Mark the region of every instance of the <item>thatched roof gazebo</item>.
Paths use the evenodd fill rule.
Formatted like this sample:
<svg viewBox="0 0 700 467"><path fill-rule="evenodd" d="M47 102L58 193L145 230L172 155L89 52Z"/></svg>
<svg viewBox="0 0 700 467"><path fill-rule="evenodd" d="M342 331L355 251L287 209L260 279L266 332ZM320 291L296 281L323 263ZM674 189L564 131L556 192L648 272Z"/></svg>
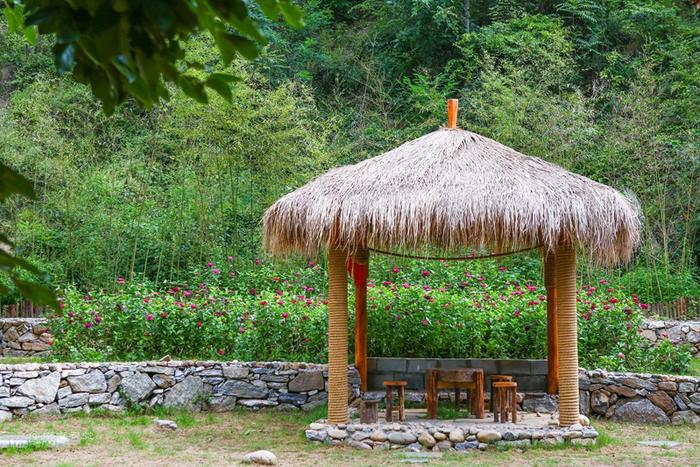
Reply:
<svg viewBox="0 0 700 467"><path fill-rule="evenodd" d="M640 239L640 215L636 205L616 190L537 158L526 156L493 140L456 127L457 101L448 102L448 126L402 145L382 155L348 166L333 169L274 203L264 215L264 246L274 254L300 253L312 255L327 249L329 261L329 388L328 415L330 423L345 423L347 419L348 387L347 374L348 350L347 269L354 271L356 302L356 365L366 388L366 271L370 250L385 250L395 253L415 253L422 258L438 252L442 255L459 254L468 249L490 249L498 254L541 247L545 258L545 285L547 289L549 368L548 391L560 393L560 425L567 426L577 422L579 412L577 331L576 326L576 248L584 252L595 264L610 265L628 261Z"/></svg>

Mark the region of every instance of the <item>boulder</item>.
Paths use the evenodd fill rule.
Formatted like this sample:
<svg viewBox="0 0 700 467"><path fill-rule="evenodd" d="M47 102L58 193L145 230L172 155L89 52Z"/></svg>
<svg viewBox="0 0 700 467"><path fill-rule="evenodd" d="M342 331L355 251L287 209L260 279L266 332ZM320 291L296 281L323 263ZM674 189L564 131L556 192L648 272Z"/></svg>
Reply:
<svg viewBox="0 0 700 467"><path fill-rule="evenodd" d="M165 399L163 403L163 407L171 408L184 409L192 411L197 411L201 409L203 399L207 392L204 387L204 383L200 377L189 375L184 380L177 384L165 395Z"/></svg>
<svg viewBox="0 0 700 467"><path fill-rule="evenodd" d="M54 402L55 403L47 404L40 408L33 411L32 414L35 415L40 415L53 416L60 415L60 410L58 404Z"/></svg>
<svg viewBox="0 0 700 467"><path fill-rule="evenodd" d="M231 396L220 395L222 396L214 396L210 399L208 403L209 409L213 412L224 412L233 410L235 406L236 402L236 397Z"/></svg>
<svg viewBox="0 0 700 467"><path fill-rule="evenodd" d="M423 446L427 448L431 448L437 444L437 442L435 438L431 435L426 432L421 434L418 438L418 442Z"/></svg>
<svg viewBox="0 0 700 467"><path fill-rule="evenodd" d="M465 441L465 437L464 432L460 429L456 429L449 432L449 440L454 443L460 443Z"/></svg>
<svg viewBox="0 0 700 467"><path fill-rule="evenodd" d="M478 441L484 443L492 443L501 440L502 436L499 432L492 430L482 430L477 432L476 436Z"/></svg>
<svg viewBox="0 0 700 467"><path fill-rule="evenodd" d="M34 403L33 399L27 397L21 396L12 396L4 399L0 399L0 406L8 408L24 408L28 407Z"/></svg>
<svg viewBox="0 0 700 467"><path fill-rule="evenodd" d="M416 436L411 433L406 432L402 432L392 431L387 437L387 439L390 443L395 444L404 445L408 445L416 442L417 440Z"/></svg>
<svg viewBox="0 0 700 467"><path fill-rule="evenodd" d="M625 421L639 423L644 423L667 424L671 422L665 412L647 399L638 399L618 404L614 410L613 419L621 421Z"/></svg>
<svg viewBox="0 0 700 467"><path fill-rule="evenodd" d="M322 371L301 371L298 376L289 382L288 388L290 392L304 392L314 390L320 390L324 389L324 380Z"/></svg>
<svg viewBox="0 0 700 467"><path fill-rule="evenodd" d="M265 450L261 450L253 452L246 454L243 458L243 463L248 463L264 465L275 465L277 462L277 457L272 452Z"/></svg>
<svg viewBox="0 0 700 467"><path fill-rule="evenodd" d="M107 383L103 373L97 369L83 375L68 377L67 380L73 392L101 393L106 391L107 387Z"/></svg>
<svg viewBox="0 0 700 467"><path fill-rule="evenodd" d="M529 397L524 399L522 403L523 410L529 412L552 413L556 412L558 408L558 405L555 399L551 395L545 394L540 396L534 397Z"/></svg>
<svg viewBox="0 0 700 467"><path fill-rule="evenodd" d="M25 395L33 399L37 402L47 404L55 400L61 377L60 372L53 372L46 376L39 378L28 380L18 388L18 393Z"/></svg>
<svg viewBox="0 0 700 467"><path fill-rule="evenodd" d="M591 395L590 405L593 412L602 415L606 413L609 407L609 396L601 391L594 391Z"/></svg>
<svg viewBox="0 0 700 467"><path fill-rule="evenodd" d="M224 377L232 379L241 379L247 377L249 373L249 369L247 367L225 366L222 369Z"/></svg>
<svg viewBox="0 0 700 467"><path fill-rule="evenodd" d="M222 394L231 396L235 396L239 398L266 398L268 394L268 388L256 386L248 382L240 380L230 380L222 384L216 391L217 394Z"/></svg>
<svg viewBox="0 0 700 467"><path fill-rule="evenodd" d="M136 403L148 397L156 386L149 376L140 372L133 372L123 377L120 387L123 394L127 400L133 403Z"/></svg>
<svg viewBox="0 0 700 467"><path fill-rule="evenodd" d="M648 399L655 405L660 408L667 413L671 413L677 409L676 405L674 401L666 392L662 391L657 391L648 395Z"/></svg>
<svg viewBox="0 0 700 467"><path fill-rule="evenodd" d="M74 394L71 394L62 399L59 400L59 406L61 409L74 408L83 406L89 403L89 393L78 393Z"/></svg>
<svg viewBox="0 0 700 467"><path fill-rule="evenodd" d="M679 411L673 414L670 422L674 425L681 425L683 424L696 425L700 424L700 417L691 410L684 411Z"/></svg>

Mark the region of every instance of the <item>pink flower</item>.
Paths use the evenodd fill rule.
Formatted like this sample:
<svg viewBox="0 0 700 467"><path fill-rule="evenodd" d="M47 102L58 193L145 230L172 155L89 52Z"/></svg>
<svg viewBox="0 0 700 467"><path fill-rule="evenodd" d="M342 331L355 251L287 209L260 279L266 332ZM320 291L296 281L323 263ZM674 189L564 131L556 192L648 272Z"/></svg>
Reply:
<svg viewBox="0 0 700 467"><path fill-rule="evenodd" d="M307 298L309 299L306 299L306 305L309 306L313 304L313 300L311 298Z"/></svg>
<svg viewBox="0 0 700 467"><path fill-rule="evenodd" d="M197 305L193 303L190 305L191 310L192 309L196 309L197 307Z"/></svg>
<svg viewBox="0 0 700 467"><path fill-rule="evenodd" d="M626 308L625 307L624 312L627 316L630 316L632 314L632 310L630 308Z"/></svg>
<svg viewBox="0 0 700 467"><path fill-rule="evenodd" d="M598 282L603 285L607 285L609 284L608 280L604 279L602 279Z"/></svg>
<svg viewBox="0 0 700 467"><path fill-rule="evenodd" d="M145 298L144 297L143 302L148 304L149 302L150 304L150 298Z"/></svg>
<svg viewBox="0 0 700 467"><path fill-rule="evenodd" d="M392 272L396 274L400 272L400 269L399 268L395 266L394 268L393 266Z"/></svg>
<svg viewBox="0 0 700 467"><path fill-rule="evenodd" d="M641 303L640 305L639 303L640 308L645 310L649 308L649 305L645 303Z"/></svg>
<svg viewBox="0 0 700 467"><path fill-rule="evenodd" d="M308 267L311 268L312 268L316 266L316 263L313 261L309 261L308 263Z"/></svg>
<svg viewBox="0 0 700 467"><path fill-rule="evenodd" d="M611 306L610 308L610 305L606 304L603 307L603 309L607 311L610 310Z"/></svg>
<svg viewBox="0 0 700 467"><path fill-rule="evenodd" d="M287 319L289 317L289 313L285 312L284 311L281 315L283 319Z"/></svg>
<svg viewBox="0 0 700 467"><path fill-rule="evenodd" d="M259 258L255 258L255 265L259 265L261 264L261 260Z"/></svg>
<svg viewBox="0 0 700 467"><path fill-rule="evenodd" d="M501 266L497 269L501 272L505 272L507 269L506 267L502 266Z"/></svg>
<svg viewBox="0 0 700 467"><path fill-rule="evenodd" d="M421 322L422 325L424 326L428 326L430 324L428 320L427 319L423 319Z"/></svg>
<svg viewBox="0 0 700 467"><path fill-rule="evenodd" d="M537 287L532 285L527 285L527 290L530 292L536 291L537 289Z"/></svg>
<svg viewBox="0 0 700 467"><path fill-rule="evenodd" d="M520 310L516 310L514 313L514 317L519 318L521 316L521 312Z"/></svg>
<svg viewBox="0 0 700 467"><path fill-rule="evenodd" d="M538 301L534 300L528 302L528 305L532 306L536 306L540 303Z"/></svg>
<svg viewBox="0 0 700 467"><path fill-rule="evenodd" d="M620 351L617 355L618 358L621 359L625 359L625 354L621 352Z"/></svg>
<svg viewBox="0 0 700 467"><path fill-rule="evenodd" d="M262 301L261 301L258 303L262 306L267 306L268 302L264 300Z"/></svg>
<svg viewBox="0 0 700 467"><path fill-rule="evenodd" d="M546 296L542 295L540 295L539 298L540 301L543 302L546 300Z"/></svg>
<svg viewBox="0 0 700 467"><path fill-rule="evenodd" d="M207 265L208 268L212 268L214 265L214 263L212 262L208 262Z"/></svg>
<svg viewBox="0 0 700 467"><path fill-rule="evenodd" d="M234 257L232 256L227 256L227 260L228 262L232 262L234 259Z"/></svg>
<svg viewBox="0 0 700 467"><path fill-rule="evenodd" d="M149 321L153 321L154 317L152 314L148 314L146 317L146 320Z"/></svg>
<svg viewBox="0 0 700 467"><path fill-rule="evenodd" d="M192 296L192 292L188 290L185 290L183 293L184 296L186 297L190 297Z"/></svg>
<svg viewBox="0 0 700 467"><path fill-rule="evenodd" d="M162 312L161 315L162 318L167 318L168 314L166 312Z"/></svg>
<svg viewBox="0 0 700 467"><path fill-rule="evenodd" d="M385 286L389 286L393 284L392 283L391 281L383 281L383 283L381 283Z"/></svg>
<svg viewBox="0 0 700 467"><path fill-rule="evenodd" d="M219 275L221 271L218 269L213 269L212 272L215 275Z"/></svg>
<svg viewBox="0 0 700 467"><path fill-rule="evenodd" d="M118 284L122 285L126 283L126 281L124 277L120 276L119 278L118 276L117 282Z"/></svg>
<svg viewBox="0 0 700 467"><path fill-rule="evenodd" d="M96 325L100 323L102 319L101 318L99 315L95 315L94 320L94 321Z"/></svg>
<svg viewBox="0 0 700 467"><path fill-rule="evenodd" d="M69 310L68 316L71 318L75 317L74 316L74 312L70 311Z"/></svg>
<svg viewBox="0 0 700 467"><path fill-rule="evenodd" d="M251 288L249 291L249 294L252 295L257 295L257 290L255 288Z"/></svg>
<svg viewBox="0 0 700 467"><path fill-rule="evenodd" d="M220 356L223 356L225 353L226 352L222 349L218 349L217 352Z"/></svg>
<svg viewBox="0 0 700 467"><path fill-rule="evenodd" d="M422 276L425 277L429 276L430 274L431 273L427 270L423 270L421 273Z"/></svg>
<svg viewBox="0 0 700 467"><path fill-rule="evenodd" d="M245 333L246 329L243 327L239 327L239 333Z"/></svg>
<svg viewBox="0 0 700 467"><path fill-rule="evenodd" d="M85 322L85 327L86 329L90 329L93 325L93 323L89 321Z"/></svg>

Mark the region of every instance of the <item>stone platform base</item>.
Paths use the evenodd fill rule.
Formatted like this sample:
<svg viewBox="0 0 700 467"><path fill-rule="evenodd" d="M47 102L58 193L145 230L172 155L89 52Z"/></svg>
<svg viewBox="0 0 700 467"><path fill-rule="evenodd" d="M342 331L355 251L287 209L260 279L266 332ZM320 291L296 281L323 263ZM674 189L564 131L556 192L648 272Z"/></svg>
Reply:
<svg viewBox="0 0 700 467"><path fill-rule="evenodd" d="M494 423L490 414L484 419L459 419L450 421L436 420L421 420L416 416L418 412L411 410L405 423L389 423L383 422L372 424L350 423L346 425L332 425L323 420L312 423L305 432L307 439L316 442L334 445L342 445L358 449L406 449L414 451L464 451L472 449L485 450L491 448L524 448L535 445L556 445L565 443L586 445L595 444L598 434L594 428L577 424L567 428L560 428L552 417L528 413L519 413L518 423Z"/></svg>

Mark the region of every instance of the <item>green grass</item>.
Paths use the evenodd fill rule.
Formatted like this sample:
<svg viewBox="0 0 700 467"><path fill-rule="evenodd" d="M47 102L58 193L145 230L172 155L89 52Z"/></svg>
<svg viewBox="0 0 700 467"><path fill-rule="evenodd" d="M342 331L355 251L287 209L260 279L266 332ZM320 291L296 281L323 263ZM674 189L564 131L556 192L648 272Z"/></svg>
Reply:
<svg viewBox="0 0 700 467"><path fill-rule="evenodd" d="M693 376L700 376L700 358L695 358L691 359L687 374Z"/></svg>
<svg viewBox="0 0 700 467"><path fill-rule="evenodd" d="M14 447L9 447L2 450L2 454L10 456L15 455L24 455L32 453L39 451L43 451L51 449L50 443L46 441L31 441L24 446Z"/></svg>
<svg viewBox="0 0 700 467"><path fill-rule="evenodd" d="M49 358L39 357L10 356L4 356L0 358L0 364L4 364L8 365L15 364L38 363L43 363L51 361Z"/></svg>

